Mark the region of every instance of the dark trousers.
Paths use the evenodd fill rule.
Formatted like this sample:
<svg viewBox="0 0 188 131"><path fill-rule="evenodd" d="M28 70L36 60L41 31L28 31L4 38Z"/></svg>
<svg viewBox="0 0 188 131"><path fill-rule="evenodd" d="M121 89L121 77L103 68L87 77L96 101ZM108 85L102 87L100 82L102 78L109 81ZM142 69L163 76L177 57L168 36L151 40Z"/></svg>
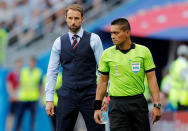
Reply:
<svg viewBox="0 0 188 131"><path fill-rule="evenodd" d="M115 97L111 97L111 99L109 105L109 111L110 129L112 131L150 131L149 117L148 114L148 107L147 102L142 94L134 96Z"/></svg>
<svg viewBox="0 0 188 131"><path fill-rule="evenodd" d="M25 112L27 109L31 112L31 117L30 122L31 122L30 126L31 124L30 129L32 131L34 131L35 126L35 122L36 108L36 102L20 102L20 106L19 110L20 108L18 115L18 119L16 127L16 131L20 131L21 129L22 120Z"/></svg>
<svg viewBox="0 0 188 131"><path fill-rule="evenodd" d="M50 117L52 125L53 131L57 130L56 129L56 107L54 107L54 115L51 117Z"/></svg>
<svg viewBox="0 0 188 131"><path fill-rule="evenodd" d="M19 108L19 102L15 101L17 102L11 102L10 105L10 114L17 115Z"/></svg>
<svg viewBox="0 0 188 131"><path fill-rule="evenodd" d="M96 88L90 87L87 88L82 90L76 90L64 88L62 94L64 95L58 97L57 116L56 114L57 120L57 131L73 131L78 115L78 114L80 111L85 121L86 125L88 131L103 131L105 130L105 126L103 125L96 124L94 120L94 116L93 103L95 98L95 94Z"/></svg>

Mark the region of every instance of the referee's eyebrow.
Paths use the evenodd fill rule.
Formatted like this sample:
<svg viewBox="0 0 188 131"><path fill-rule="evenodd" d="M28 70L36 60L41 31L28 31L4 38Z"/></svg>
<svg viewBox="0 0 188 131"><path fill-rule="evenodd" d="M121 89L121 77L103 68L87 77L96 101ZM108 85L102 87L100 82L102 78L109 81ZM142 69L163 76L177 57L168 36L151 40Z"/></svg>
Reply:
<svg viewBox="0 0 188 131"><path fill-rule="evenodd" d="M111 34L118 33L118 31L112 31L114 32L110 31Z"/></svg>

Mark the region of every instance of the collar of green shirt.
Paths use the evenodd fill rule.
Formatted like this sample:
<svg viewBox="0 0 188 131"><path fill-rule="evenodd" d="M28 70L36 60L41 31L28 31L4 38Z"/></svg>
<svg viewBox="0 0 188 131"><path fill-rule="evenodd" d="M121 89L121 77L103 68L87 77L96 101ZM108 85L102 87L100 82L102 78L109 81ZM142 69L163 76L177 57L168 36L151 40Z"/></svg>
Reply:
<svg viewBox="0 0 188 131"><path fill-rule="evenodd" d="M122 50L118 47L120 46L116 46L116 50L120 50L121 52L125 54L129 52L131 49L135 49L135 45L132 41L131 46L132 47L126 50Z"/></svg>

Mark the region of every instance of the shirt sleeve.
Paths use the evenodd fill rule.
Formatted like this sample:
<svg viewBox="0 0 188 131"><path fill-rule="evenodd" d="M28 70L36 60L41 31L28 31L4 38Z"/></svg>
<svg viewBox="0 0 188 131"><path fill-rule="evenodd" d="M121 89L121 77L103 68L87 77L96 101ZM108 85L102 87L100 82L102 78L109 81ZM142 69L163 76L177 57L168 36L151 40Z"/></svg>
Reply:
<svg viewBox="0 0 188 131"><path fill-rule="evenodd" d="M153 60L152 55L149 49L146 47L145 52L144 65L145 72L149 72L155 69L155 65Z"/></svg>
<svg viewBox="0 0 188 131"><path fill-rule="evenodd" d="M106 51L104 51L104 53L102 55L100 60L98 69L99 71L100 72L104 74L108 74L110 71L109 65L107 60L108 56Z"/></svg>
<svg viewBox="0 0 188 131"><path fill-rule="evenodd" d="M188 83L188 67L185 67L185 69L184 67L180 73L180 76L182 79L187 81Z"/></svg>
<svg viewBox="0 0 188 131"><path fill-rule="evenodd" d="M90 43L91 47L94 53L97 64L98 66L99 64L99 63L101 56L103 52L103 48L101 40L99 36L93 33L91 34Z"/></svg>
<svg viewBox="0 0 188 131"><path fill-rule="evenodd" d="M56 82L59 70L60 64L60 60L61 44L60 37L56 39L53 45L51 52L49 63L47 71L47 75L45 89L46 101L53 101L54 97L54 92L56 84Z"/></svg>
<svg viewBox="0 0 188 131"><path fill-rule="evenodd" d="M7 81L11 81L12 79L12 73L9 73L7 77Z"/></svg>

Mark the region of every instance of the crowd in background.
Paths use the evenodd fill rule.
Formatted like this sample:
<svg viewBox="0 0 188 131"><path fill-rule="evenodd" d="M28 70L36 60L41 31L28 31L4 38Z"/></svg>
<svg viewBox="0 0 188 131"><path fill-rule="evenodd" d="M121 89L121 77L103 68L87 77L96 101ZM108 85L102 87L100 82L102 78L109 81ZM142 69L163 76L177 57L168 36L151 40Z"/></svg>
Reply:
<svg viewBox="0 0 188 131"><path fill-rule="evenodd" d="M87 9L89 5L91 9L92 8L97 11L100 7L101 3L105 1L106 2L110 0L13 0L15 1L9 0L1 0L0 3L0 28L3 28L7 33L12 32L16 32L18 31L20 33L11 33L14 35L10 38L9 42L9 46L15 43L19 39L20 44L26 44L30 42L34 37L37 33L40 34L42 30L43 27L47 25L50 29L47 31L52 31L53 29L54 24L56 24L60 26L64 25L64 10L66 7L62 8L63 6L64 5L73 3L77 3L85 5L85 9ZM56 19L59 19L58 23L57 23Z"/></svg>

